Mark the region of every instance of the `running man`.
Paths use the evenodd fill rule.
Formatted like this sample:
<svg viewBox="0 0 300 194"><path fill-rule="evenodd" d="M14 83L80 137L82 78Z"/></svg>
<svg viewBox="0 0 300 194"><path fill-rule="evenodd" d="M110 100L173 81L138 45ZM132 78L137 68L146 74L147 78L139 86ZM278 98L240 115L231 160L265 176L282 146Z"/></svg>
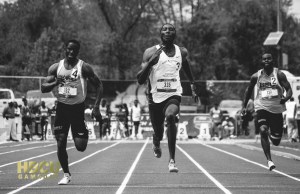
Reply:
<svg viewBox="0 0 300 194"><path fill-rule="evenodd" d="M273 59L271 53L266 53L262 55L262 62L263 68L256 73L252 75L250 80L250 84L246 90L244 100L242 114L246 114L246 110L247 104L251 96L253 90L256 85L257 87L257 94L254 101L255 110L257 114L258 127L260 131L261 137L261 144L265 154L267 161L268 167L270 171L274 169L275 165L271 158L269 137L275 147L279 145L282 137L283 129L283 117L282 113L286 110L285 102L286 102L291 98L292 94L292 90L290 84L287 80L286 76L279 69L274 67ZM283 95L284 89L286 92L286 96Z"/></svg>
<svg viewBox="0 0 300 194"><path fill-rule="evenodd" d="M86 149L88 141L88 132L84 120L84 110L85 106L84 103L87 93L87 79L96 89L96 99L93 110L93 114L97 121L101 122L101 115L99 110L99 106L103 89L101 81L95 74L90 65L83 61L77 58L80 48L80 43L76 40L68 40L65 46L65 58L57 63L53 64L49 69L45 84L44 82L41 89L43 93L49 92L55 88L57 91L57 97L58 101L56 109L56 114L54 128L53 132L57 141L57 154L65 176L60 180L58 184L63 185L68 184L71 180L71 176L68 163L68 155L66 149L68 132L71 125L72 134L76 149L82 152Z"/></svg>
<svg viewBox="0 0 300 194"><path fill-rule="evenodd" d="M179 107L181 100L182 89L179 72L182 66L191 84L191 88L193 97L196 102L199 100L195 91L196 87L194 81L190 68L190 65L188 57L188 52L186 48L175 45L174 41L176 37L176 30L174 26L170 24L164 24L160 30L161 39L162 43L160 45L156 45L146 49L143 55L143 60L141 65L141 69L137 75L138 83L143 84L148 80L148 92L147 99L148 97L150 119L154 130L153 139L153 150L155 157L160 158L162 153L161 154L160 141L162 140L164 131L164 122L166 118L168 132L169 162L169 172L178 172L178 169L175 164L175 156L176 140L177 128L175 124L176 115L179 113Z"/></svg>

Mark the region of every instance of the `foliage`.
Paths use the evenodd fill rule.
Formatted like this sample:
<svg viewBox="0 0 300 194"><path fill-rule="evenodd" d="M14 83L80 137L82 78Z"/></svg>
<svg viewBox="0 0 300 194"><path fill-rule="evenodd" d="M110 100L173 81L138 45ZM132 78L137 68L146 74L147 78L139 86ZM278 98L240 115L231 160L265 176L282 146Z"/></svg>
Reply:
<svg viewBox="0 0 300 194"><path fill-rule="evenodd" d="M263 50L262 44L269 32L276 31L276 0L253 0L249 1L239 0L166 0L159 1L151 0L93 0L89 1L79 0L74 1L68 0L19 0L14 3L0 4L0 74L5 75L14 75L45 76L50 65L64 57L63 47L66 40L75 38L81 41L80 58L91 64L100 77L104 79L125 80L125 79L134 80L140 65L143 53L145 49L160 42L159 29L162 24L167 22L175 24L177 31L177 39L176 44L186 47L189 51L189 56L194 76L198 80L214 79L225 80L242 80L247 79L260 68L260 57ZM296 75L300 75L300 57L299 50L300 32L299 21L285 12L291 4L292 0L283 0L282 14L284 37L281 50L289 55L289 70ZM21 89L30 84L26 80L19 84Z"/></svg>

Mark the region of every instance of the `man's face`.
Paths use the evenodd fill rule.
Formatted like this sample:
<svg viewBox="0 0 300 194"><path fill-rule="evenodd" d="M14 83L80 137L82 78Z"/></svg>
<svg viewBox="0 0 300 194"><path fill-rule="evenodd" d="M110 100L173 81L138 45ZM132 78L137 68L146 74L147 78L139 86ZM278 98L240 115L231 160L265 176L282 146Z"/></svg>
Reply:
<svg viewBox="0 0 300 194"><path fill-rule="evenodd" d="M77 57L79 52L79 48L78 45L72 42L68 43L68 44L65 51L66 58L69 60L75 60Z"/></svg>
<svg viewBox="0 0 300 194"><path fill-rule="evenodd" d="M161 38L162 42L173 42L175 39L176 35L176 31L174 27L175 26L173 26L169 24L165 24L162 28L160 34L161 34Z"/></svg>
<svg viewBox="0 0 300 194"><path fill-rule="evenodd" d="M267 68L273 65L273 62L272 55L267 53L263 55L262 58L262 64L264 68Z"/></svg>

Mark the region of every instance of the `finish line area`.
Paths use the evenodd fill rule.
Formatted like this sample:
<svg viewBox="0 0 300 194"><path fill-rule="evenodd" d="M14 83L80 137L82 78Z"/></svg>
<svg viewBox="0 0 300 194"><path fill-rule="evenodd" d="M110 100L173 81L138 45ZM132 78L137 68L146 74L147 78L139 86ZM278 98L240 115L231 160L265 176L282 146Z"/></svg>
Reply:
<svg viewBox="0 0 300 194"><path fill-rule="evenodd" d="M220 141L205 141L197 139L177 140L176 163L179 169L179 173L169 173L168 167L169 154L167 140L161 142L162 158L156 159L152 152L152 140L148 138L143 140L118 140L110 141L90 140L86 152L78 152L72 141L68 141L67 151L69 156L69 163L72 180L70 184L62 186L57 184L63 175L61 169L53 173L57 161L56 142L52 140L14 143L0 143L0 193L121 193L272 193L298 193L300 188L300 149L287 149L283 147L271 147L273 159L277 169L270 172L266 166L267 162L259 143L252 139L248 140L235 139ZM42 178L37 177L43 173Z"/></svg>

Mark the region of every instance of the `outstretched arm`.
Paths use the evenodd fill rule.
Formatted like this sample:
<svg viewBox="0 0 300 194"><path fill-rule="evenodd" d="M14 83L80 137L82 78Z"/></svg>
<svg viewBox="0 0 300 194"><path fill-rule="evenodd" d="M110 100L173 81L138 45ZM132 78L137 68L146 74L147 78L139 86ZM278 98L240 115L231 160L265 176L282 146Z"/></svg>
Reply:
<svg viewBox="0 0 300 194"><path fill-rule="evenodd" d="M199 101L199 97L196 92L196 88L197 90L195 83L194 84L194 79L191 71L189 59L188 52L186 48L182 47L179 49L181 50L182 60L182 67L187 77L190 82L191 85L192 95L196 103L197 102Z"/></svg>
<svg viewBox="0 0 300 194"><path fill-rule="evenodd" d="M284 104L286 102L291 98L293 94L292 89L289 82L288 81L284 73L280 71L278 71L278 79L280 84L286 91L286 96L281 98L280 104Z"/></svg>

